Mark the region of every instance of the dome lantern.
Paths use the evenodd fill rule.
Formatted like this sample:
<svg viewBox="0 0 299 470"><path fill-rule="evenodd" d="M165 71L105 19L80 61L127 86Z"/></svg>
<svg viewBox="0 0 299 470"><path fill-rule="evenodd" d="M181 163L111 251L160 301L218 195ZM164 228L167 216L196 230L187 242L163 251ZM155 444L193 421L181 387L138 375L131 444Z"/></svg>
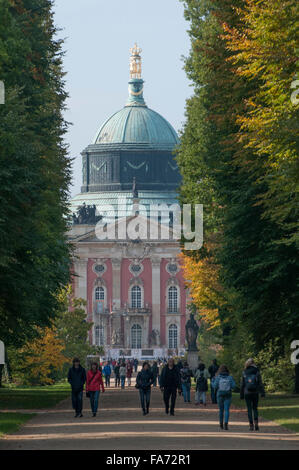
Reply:
<svg viewBox="0 0 299 470"><path fill-rule="evenodd" d="M129 91L129 95L126 106L146 106L143 96L143 86L144 82L141 77L142 69L142 62L141 55L142 49L138 47L135 42L134 48L129 49L131 53L130 62L130 72Z"/></svg>
<svg viewBox="0 0 299 470"><path fill-rule="evenodd" d="M141 194L148 194L151 200L161 199L164 195L170 202L176 199L176 190L180 182L180 176L177 164L174 158L173 152L179 141L176 131L166 119L146 105L143 96L143 87L141 54L142 50L135 44L131 50L130 63L129 96L124 107L109 117L98 130L92 143L85 148L82 153L82 164L83 182L80 198L85 198L84 194L89 193L97 196L91 200L95 201L105 197L113 191L113 198L118 194L127 194L132 195L132 181L135 177Z"/></svg>

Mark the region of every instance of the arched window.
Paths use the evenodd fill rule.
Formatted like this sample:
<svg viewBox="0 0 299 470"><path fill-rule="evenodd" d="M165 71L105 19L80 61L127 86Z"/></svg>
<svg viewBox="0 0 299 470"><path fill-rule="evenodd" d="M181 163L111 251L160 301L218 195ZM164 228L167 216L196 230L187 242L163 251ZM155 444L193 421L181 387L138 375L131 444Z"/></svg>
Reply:
<svg viewBox="0 0 299 470"><path fill-rule="evenodd" d="M140 286L136 285L137 286L133 286L131 290L131 308L141 308L142 306L142 290Z"/></svg>
<svg viewBox="0 0 299 470"><path fill-rule="evenodd" d="M98 346L104 346L104 327L102 326L96 326L95 329L95 345Z"/></svg>
<svg viewBox="0 0 299 470"><path fill-rule="evenodd" d="M175 324L171 324L169 327L168 331L169 343L169 349L176 349L178 346L178 329L176 325Z"/></svg>
<svg viewBox="0 0 299 470"><path fill-rule="evenodd" d="M105 291L103 287L97 287L95 290L95 300L105 300Z"/></svg>
<svg viewBox="0 0 299 470"><path fill-rule="evenodd" d="M177 313L178 309L178 288L174 286L170 286L168 290L168 309L169 313Z"/></svg>
<svg viewBox="0 0 299 470"><path fill-rule="evenodd" d="M140 325L136 324L134 324L131 329L131 348L134 349L139 349L141 348L142 340L142 329Z"/></svg>
<svg viewBox="0 0 299 470"><path fill-rule="evenodd" d="M95 292L95 313L99 314L104 313L105 303L105 288L103 287L96 287Z"/></svg>

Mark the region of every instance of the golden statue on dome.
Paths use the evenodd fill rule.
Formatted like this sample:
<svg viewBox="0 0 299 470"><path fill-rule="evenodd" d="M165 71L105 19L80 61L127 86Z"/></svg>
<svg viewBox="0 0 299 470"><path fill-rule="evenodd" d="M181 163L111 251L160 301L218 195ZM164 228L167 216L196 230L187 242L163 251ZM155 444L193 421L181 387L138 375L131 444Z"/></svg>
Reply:
<svg viewBox="0 0 299 470"><path fill-rule="evenodd" d="M142 66L141 63L141 57L140 55L142 51L142 49L137 46L137 43L135 43L134 47L130 49L131 54L130 61L130 77L133 78L141 79Z"/></svg>

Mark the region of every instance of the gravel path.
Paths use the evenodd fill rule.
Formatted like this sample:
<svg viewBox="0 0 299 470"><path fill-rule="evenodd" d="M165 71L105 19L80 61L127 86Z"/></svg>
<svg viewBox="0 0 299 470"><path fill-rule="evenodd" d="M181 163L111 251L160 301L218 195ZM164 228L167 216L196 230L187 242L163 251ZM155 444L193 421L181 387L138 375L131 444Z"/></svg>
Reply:
<svg viewBox="0 0 299 470"><path fill-rule="evenodd" d="M262 420L260 433L248 432L248 425L245 411L231 409L230 431L219 431L217 406L210 404L205 408L198 408L193 403L185 404L182 397L178 397L175 416L170 416L165 414L160 390L153 390L150 414L143 417L140 409L138 391L133 387L122 390L112 387L100 396L100 410L96 418L91 417L88 399L84 398L84 418L75 418L70 399L61 402L57 407L50 410L38 411L37 415L23 426L16 434L6 436L0 440L0 450L70 449L75 450L91 449L120 450L133 449L144 450L162 450L221 449L256 449L271 450L299 449L299 435L291 432L271 422Z"/></svg>

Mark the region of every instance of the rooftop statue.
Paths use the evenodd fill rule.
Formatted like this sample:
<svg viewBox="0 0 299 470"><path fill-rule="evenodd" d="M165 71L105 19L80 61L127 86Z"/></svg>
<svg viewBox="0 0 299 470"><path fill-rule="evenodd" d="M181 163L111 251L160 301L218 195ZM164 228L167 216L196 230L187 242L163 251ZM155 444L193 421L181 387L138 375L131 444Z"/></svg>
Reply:
<svg viewBox="0 0 299 470"><path fill-rule="evenodd" d="M140 53L141 55L142 49L138 47L136 43L135 43L134 47L130 49L131 54L130 63L130 77L132 78L136 78L141 79L142 67L141 62L141 58Z"/></svg>
<svg viewBox="0 0 299 470"><path fill-rule="evenodd" d="M91 206L87 206L84 201L83 206L79 206L77 210L77 214L75 213L72 214L72 218L74 226L75 225L82 225L80 224L94 225L99 221L102 219L102 215L98 216L96 214L96 207L95 205Z"/></svg>

